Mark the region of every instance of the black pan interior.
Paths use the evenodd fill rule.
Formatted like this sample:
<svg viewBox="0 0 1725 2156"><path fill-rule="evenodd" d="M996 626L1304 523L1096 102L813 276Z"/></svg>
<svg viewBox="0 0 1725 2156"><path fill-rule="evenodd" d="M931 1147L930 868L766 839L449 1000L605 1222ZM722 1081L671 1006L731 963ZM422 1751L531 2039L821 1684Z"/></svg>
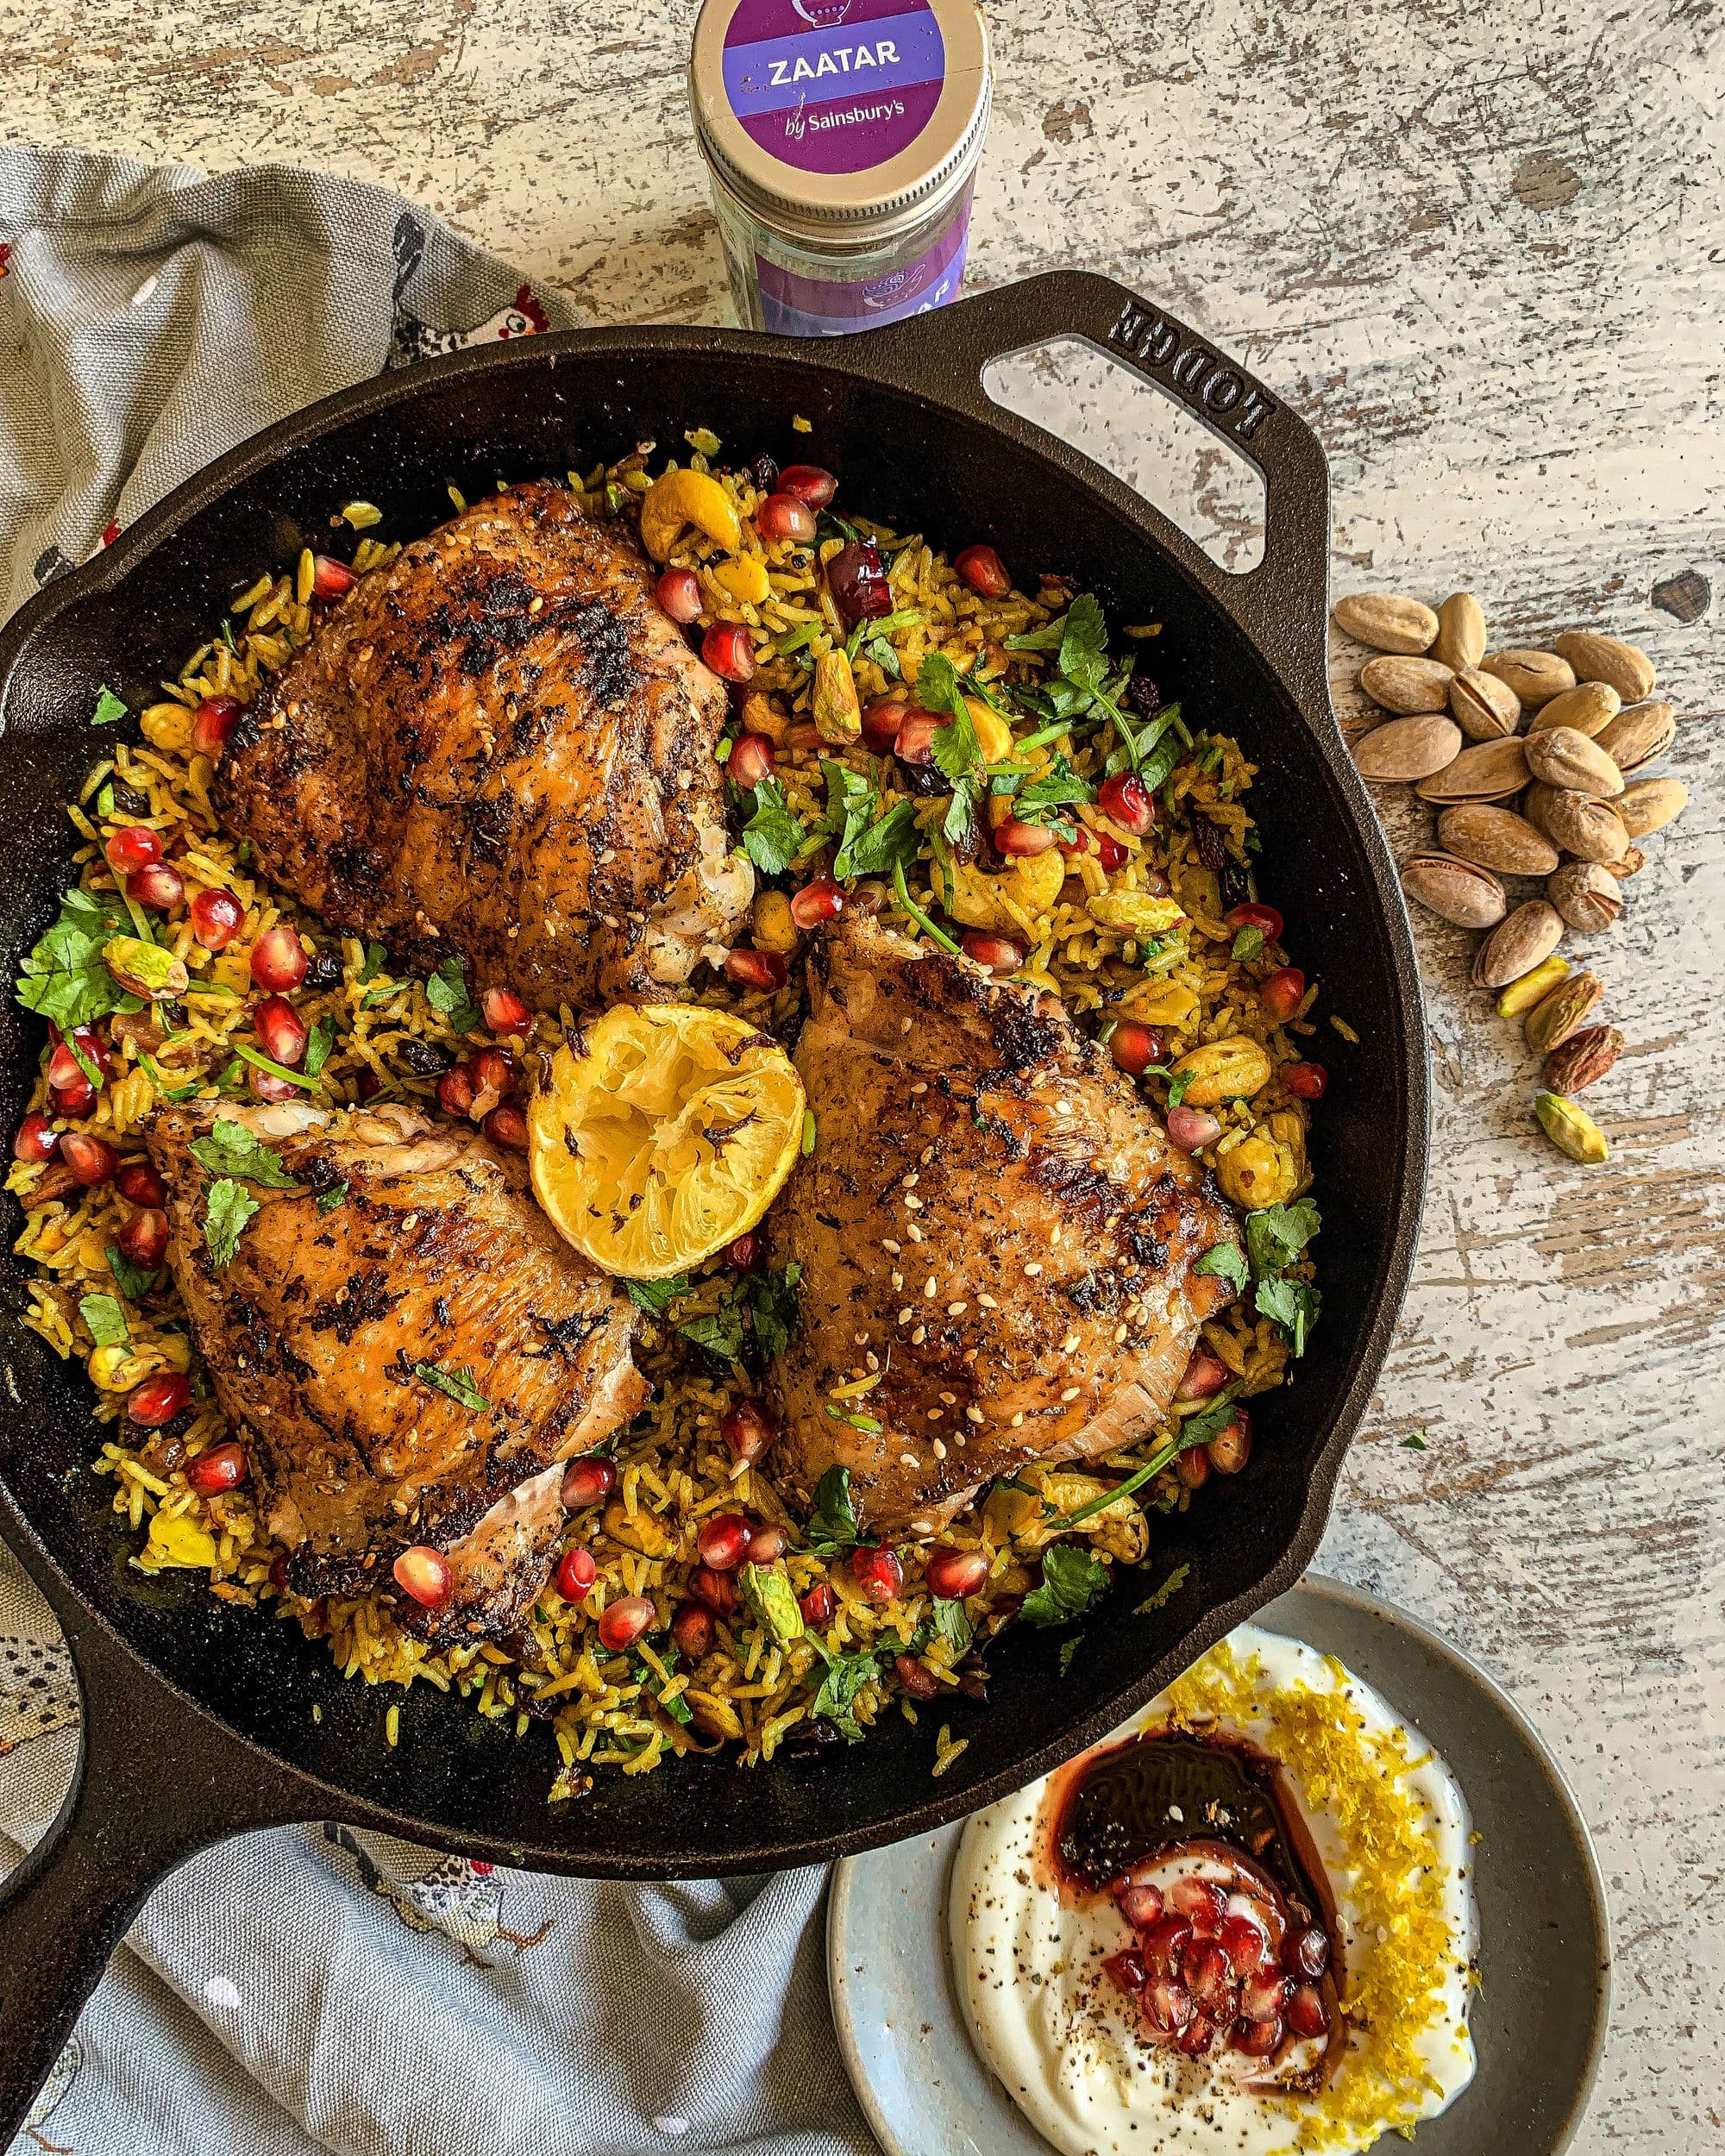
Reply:
<svg viewBox="0 0 1725 2156"><path fill-rule="evenodd" d="M349 536L334 512L355 496L379 504L390 536L415 536L448 516L451 482L472 500L500 480L586 467L642 440L681 445L685 427L712 427L731 455L824 461L842 475L842 498L953 548L987 537L1025 583L1043 567L1068 571L1100 594L1113 623L1163 622L1142 662L1195 722L1234 731L1261 770L1251 803L1263 828L1262 892L1287 914L1290 948L1361 1037L1351 1047L1326 1028L1313 1050L1334 1074L1315 1129L1324 1313L1294 1386L1255 1407L1258 1443L1245 1476L1210 1485L1184 1519L1157 1527L1151 1566L1123 1576L1106 1612L1091 1617L1065 1676L1056 1666L1062 1636L1015 1630L993 1651L992 1702L984 1712L958 1700L856 1749L835 1743L752 1771L706 1759L636 1779L603 1772L590 1796L547 1809L555 1748L420 1688L403 1702L398 1748L382 1744L384 1714L398 1694L341 1680L321 1651L270 1618L223 1610L192 1577L147 1580L126 1564L130 1542L109 1510L110 1486L84 1471L98 1443L84 1379L16 1320L23 1288L14 1260L0 1260L11 1395L0 1415L0 1479L73 1588L160 1674L295 1770L329 1786L324 1806L554 1867L643 1875L745 1869L897 1837L1028 1778L1292 1578L1312 1553L1340 1453L1381 1351L1417 1206L1414 1058L1383 875L1314 732L1239 628L1157 542L1122 494L1033 446L1029 429L957 413L917 392L856 379L762 342L573 356L523 350L514 364L456 374L289 450L185 517L116 583L41 622L1 689L6 740L0 764L0 832L13 867L0 892L0 939L9 970L51 917L73 841L60 808L102 746L87 718L104 683L137 708L260 570ZM37 1023L7 999L0 1013L0 1119L9 1131L22 1112L41 1040ZM970 1744L943 1781L928 1778L939 1723ZM1184 1584L1152 1612L1137 1607L1180 1564Z"/></svg>

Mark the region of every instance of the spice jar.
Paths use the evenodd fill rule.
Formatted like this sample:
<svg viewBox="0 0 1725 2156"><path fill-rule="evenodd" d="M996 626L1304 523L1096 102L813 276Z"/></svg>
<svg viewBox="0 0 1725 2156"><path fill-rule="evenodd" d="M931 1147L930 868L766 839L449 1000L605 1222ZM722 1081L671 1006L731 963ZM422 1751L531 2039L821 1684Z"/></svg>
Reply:
<svg viewBox="0 0 1725 2156"><path fill-rule="evenodd" d="M949 303L961 290L973 185L991 110L988 32L975 0L705 0L696 28L688 78L697 140L707 166L736 306L745 325L792 335L837 335L868 329Z"/></svg>

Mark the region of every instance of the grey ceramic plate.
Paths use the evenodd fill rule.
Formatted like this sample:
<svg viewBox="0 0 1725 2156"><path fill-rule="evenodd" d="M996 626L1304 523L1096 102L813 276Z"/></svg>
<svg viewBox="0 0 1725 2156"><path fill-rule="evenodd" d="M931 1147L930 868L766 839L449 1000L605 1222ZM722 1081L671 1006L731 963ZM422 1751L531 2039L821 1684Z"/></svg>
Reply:
<svg viewBox="0 0 1725 2156"><path fill-rule="evenodd" d="M1483 1983L1471 2015L1479 2063L1474 2081L1446 2113L1417 2129L1416 2156L1555 2156L1570 2144L1596 2072L1609 2005L1610 1948L1607 1904L1587 1829L1549 1752L1520 1710L1479 1669L1402 1611L1338 1583L1311 1576L1252 1620L1335 1654L1414 1721L1456 1771L1479 1835L1476 1870ZM860 2101L886 2156L1049 2156L1044 2144L975 2053L967 2034L946 1946L947 1884L960 1826L841 1862L834 1875L828 1922L828 1974L840 2045Z"/></svg>

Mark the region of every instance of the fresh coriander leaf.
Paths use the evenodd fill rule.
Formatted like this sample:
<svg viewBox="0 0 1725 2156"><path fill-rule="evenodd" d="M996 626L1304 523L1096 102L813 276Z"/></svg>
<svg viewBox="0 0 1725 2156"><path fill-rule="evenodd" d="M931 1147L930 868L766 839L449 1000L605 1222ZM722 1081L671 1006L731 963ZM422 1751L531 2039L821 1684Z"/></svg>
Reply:
<svg viewBox="0 0 1725 2156"><path fill-rule="evenodd" d="M1107 674L1107 632L1102 609L1093 593L1083 593L1075 598L1064 619L1057 663L1061 676L1092 691L1101 686Z"/></svg>
<svg viewBox="0 0 1725 2156"><path fill-rule="evenodd" d="M905 609L894 611L883 617L866 617L856 624L846 639L845 649L848 656L854 659L865 638L886 638L899 630L914 624L922 618L919 609Z"/></svg>
<svg viewBox="0 0 1725 2156"><path fill-rule="evenodd" d="M950 846L971 850L975 830L977 799L975 780L961 777L955 780L953 793L939 828L942 838Z"/></svg>
<svg viewBox="0 0 1725 2156"><path fill-rule="evenodd" d="M103 958L103 948L126 923L119 899L74 888L63 894L59 918L38 941L25 961L16 987L18 1002L56 1025L64 1035L111 1012L141 1010L142 1000L119 987Z"/></svg>
<svg viewBox="0 0 1725 2156"><path fill-rule="evenodd" d="M817 513L817 542L836 536L843 537L846 542L854 542L862 536L860 527L828 509L824 509Z"/></svg>
<svg viewBox="0 0 1725 2156"><path fill-rule="evenodd" d="M1177 1071L1166 1066L1157 1064L1147 1066L1145 1075L1161 1076L1167 1081L1170 1107L1178 1106L1182 1101L1186 1090L1197 1073Z"/></svg>
<svg viewBox="0 0 1725 2156"><path fill-rule="evenodd" d="M1295 1357L1303 1357L1309 1331L1317 1319L1321 1299L1320 1291L1312 1285L1277 1277L1260 1280L1254 1289L1254 1301L1258 1313L1277 1325L1289 1340Z"/></svg>
<svg viewBox="0 0 1725 2156"><path fill-rule="evenodd" d="M355 977L356 985L366 986L374 979L383 965L386 956L385 947L379 942L367 943L364 962Z"/></svg>
<svg viewBox="0 0 1725 2156"><path fill-rule="evenodd" d="M740 1363L743 1347L743 1307L736 1294L727 1294L713 1313L703 1314L679 1326L679 1333L720 1360Z"/></svg>
<svg viewBox="0 0 1725 2156"><path fill-rule="evenodd" d="M1250 924L1241 928L1234 937L1231 951L1232 960L1250 962L1262 956L1265 940L1263 928Z"/></svg>
<svg viewBox="0 0 1725 2156"><path fill-rule="evenodd" d="M913 802L901 799L879 821L849 840L834 860L834 874L842 879L889 874L894 863L900 862L908 867L916 861L921 838L916 809Z"/></svg>
<svg viewBox="0 0 1725 2156"><path fill-rule="evenodd" d="M110 1245L105 1250L106 1259L122 1295L132 1301L140 1300L154 1288L161 1278L160 1269L146 1271L135 1265L117 1247Z"/></svg>
<svg viewBox="0 0 1725 2156"><path fill-rule="evenodd" d="M897 680L903 678L901 663L895 648L883 637L875 636L868 639L862 646L862 655L871 661L888 679Z"/></svg>
<svg viewBox="0 0 1725 2156"><path fill-rule="evenodd" d="M457 956L452 956L442 963L424 983L427 1000L432 1007L445 1015L453 1031L464 1034L479 1025L480 1013L469 1000L464 962Z"/></svg>
<svg viewBox="0 0 1725 2156"><path fill-rule="evenodd" d="M1139 768L1139 775L1147 790L1153 793L1164 783L1179 761L1183 745L1176 732L1170 730L1150 754L1145 756Z"/></svg>
<svg viewBox="0 0 1725 2156"><path fill-rule="evenodd" d="M948 1645L955 1660L968 1648L974 1635L974 1628L967 1614L962 1600L937 1597L932 1599L932 1610L934 1631Z"/></svg>
<svg viewBox="0 0 1725 2156"><path fill-rule="evenodd" d="M1402 1448L1422 1451L1429 1450L1425 1432L1421 1431L1412 1433L1400 1441Z"/></svg>
<svg viewBox="0 0 1725 2156"><path fill-rule="evenodd" d="M965 779L980 761L980 747L970 715L960 701L960 709L950 723L936 729L932 739L934 762L944 776L956 782Z"/></svg>
<svg viewBox="0 0 1725 2156"><path fill-rule="evenodd" d="M318 1194L315 1200L315 1212L321 1216L338 1208L345 1202L349 1188L348 1183L344 1181Z"/></svg>
<svg viewBox="0 0 1725 2156"><path fill-rule="evenodd" d="M314 1077L318 1075L327 1062L336 1038L336 1028L333 1018L324 1017L311 1028L304 1060L304 1069L307 1076Z"/></svg>
<svg viewBox="0 0 1725 2156"><path fill-rule="evenodd" d="M794 857L804 838L803 825L789 807L779 781L768 777L753 788L751 814L742 831L742 842L747 856L764 876L781 874Z"/></svg>
<svg viewBox="0 0 1725 2156"><path fill-rule="evenodd" d="M1051 808L1093 800L1095 789L1077 775L1063 755L1055 755L1047 770L1038 778L1023 785L1017 792L1014 813L1023 820L1039 821Z"/></svg>
<svg viewBox="0 0 1725 2156"><path fill-rule="evenodd" d="M1035 629L1013 635L1006 639L1006 649L1011 652L1059 651L1066 631L1067 617L1063 615Z"/></svg>
<svg viewBox="0 0 1725 2156"><path fill-rule="evenodd" d="M1068 1675L1073 1660L1082 1644L1084 1634L1080 1633L1073 1635L1063 1642L1058 1652L1058 1672L1063 1678Z"/></svg>
<svg viewBox="0 0 1725 2156"><path fill-rule="evenodd" d="M1248 1273L1245 1257L1237 1243L1229 1242L1212 1246L1192 1269L1195 1274L1223 1277L1239 1293L1247 1285Z"/></svg>
<svg viewBox="0 0 1725 2156"><path fill-rule="evenodd" d="M82 1296L78 1304L79 1313L97 1347L129 1344L130 1337L125 1314L121 1304L114 1296L105 1294L93 1294Z"/></svg>
<svg viewBox="0 0 1725 2156"><path fill-rule="evenodd" d="M820 1556L842 1556L856 1547L859 1539L857 1521L850 1494L850 1470L837 1464L825 1471L817 1487L814 1507L805 1528L810 1548Z"/></svg>
<svg viewBox="0 0 1725 2156"><path fill-rule="evenodd" d="M91 722L91 725L104 725L117 723L129 716L129 706L104 685L98 692Z"/></svg>
<svg viewBox="0 0 1725 2156"><path fill-rule="evenodd" d="M762 1355L769 1359L784 1353L800 1325L800 1311L796 1291L801 1271L800 1264L794 1262L777 1273L763 1272L745 1275L743 1288L752 1315L756 1342Z"/></svg>
<svg viewBox="0 0 1725 2156"><path fill-rule="evenodd" d="M1157 1589L1143 1602L1135 1607L1134 1614L1144 1615L1152 1614L1163 1608L1178 1593L1190 1574L1190 1564L1182 1563L1173 1570Z"/></svg>
<svg viewBox="0 0 1725 2156"><path fill-rule="evenodd" d="M205 1244L216 1269L224 1269L235 1254L241 1235L259 1208L259 1202L238 1182L225 1177L213 1182L207 1192L204 1223Z"/></svg>
<svg viewBox="0 0 1725 2156"><path fill-rule="evenodd" d="M879 1655L873 1650L837 1654L826 1648L816 1633L805 1634L825 1665L825 1674L809 1708L812 1714L830 1720L850 1742L860 1741L864 1733L851 1710L860 1692L879 1675Z"/></svg>
<svg viewBox="0 0 1725 2156"><path fill-rule="evenodd" d="M691 1283L687 1274L649 1281L624 1281L625 1293L637 1307L654 1315L662 1315L672 1301L689 1292Z"/></svg>
<svg viewBox="0 0 1725 2156"><path fill-rule="evenodd" d="M285 1169L277 1154L242 1125L228 1118L214 1122L207 1132L191 1141L191 1150L195 1159L213 1175L238 1178L273 1188L293 1188L298 1180Z"/></svg>
<svg viewBox="0 0 1725 2156"><path fill-rule="evenodd" d="M1237 1383L1228 1386L1208 1407L1184 1420L1180 1426L1178 1443L1174 1448L1162 1448L1170 1460L1176 1452L1188 1451L1218 1436L1235 1421L1238 1412L1235 1402L1241 1387Z"/></svg>
<svg viewBox="0 0 1725 2156"><path fill-rule="evenodd" d="M455 1401L471 1412L484 1412L490 1405L474 1382L470 1370L465 1368L448 1371L436 1364L421 1362L414 1364L414 1372L421 1380Z"/></svg>
<svg viewBox="0 0 1725 2156"><path fill-rule="evenodd" d="M1109 1570L1088 1551L1065 1543L1051 1543L1044 1552L1041 1583L1025 1597L1020 1614L1028 1622L1039 1627L1062 1624L1082 1614L1107 1589Z"/></svg>
<svg viewBox="0 0 1725 2156"><path fill-rule="evenodd" d="M1247 1219L1247 1250L1254 1275L1277 1274L1299 1257L1320 1227L1320 1214L1310 1199L1300 1199L1291 1205L1277 1204L1250 1213Z"/></svg>

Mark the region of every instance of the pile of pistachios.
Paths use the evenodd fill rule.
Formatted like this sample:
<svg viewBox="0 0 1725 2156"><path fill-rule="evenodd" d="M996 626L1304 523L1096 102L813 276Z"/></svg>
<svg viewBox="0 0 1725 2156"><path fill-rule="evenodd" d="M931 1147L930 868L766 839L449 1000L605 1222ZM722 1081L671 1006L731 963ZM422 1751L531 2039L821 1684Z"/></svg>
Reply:
<svg viewBox="0 0 1725 2156"><path fill-rule="evenodd" d="M1609 1156L1607 1137L1573 1096L1609 1074L1625 1045L1619 1029L1597 1021L1604 986L1592 971L1574 969L1558 948L1568 936L1591 937L1609 930L1623 909L1623 884L1646 864L1640 842L1682 813L1690 794L1677 779L1639 775L1672 745L1677 728L1673 705L1653 697L1657 669L1639 647L1590 630L1559 634L1550 649L1489 649L1484 613L1472 593L1457 592L1435 609L1408 597L1364 592L1342 600L1333 611L1336 628L1378 655L1360 667L1359 687L1389 716L1352 745L1360 774L1373 783L1406 783L1437 809L1436 846L1405 861L1401 879L1408 897L1453 924L1484 931L1471 970L1476 986L1496 992L1498 1012L1522 1023L1527 1043L1542 1058L1542 1084L1532 1112L1547 1138L1573 1160L1592 1163ZM1542 882L1543 895L1513 898L1505 881Z"/></svg>

